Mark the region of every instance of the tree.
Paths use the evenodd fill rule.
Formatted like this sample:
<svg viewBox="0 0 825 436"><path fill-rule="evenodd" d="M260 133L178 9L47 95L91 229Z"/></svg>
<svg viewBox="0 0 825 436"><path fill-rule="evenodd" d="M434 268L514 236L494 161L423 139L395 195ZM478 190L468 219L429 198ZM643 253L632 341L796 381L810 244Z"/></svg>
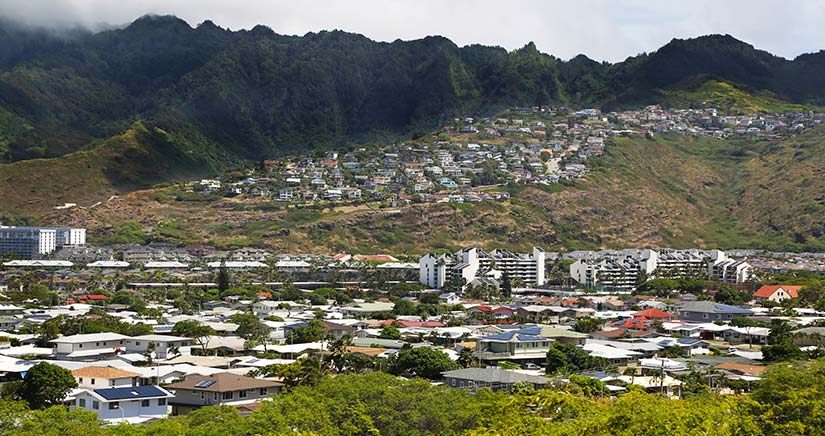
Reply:
<svg viewBox="0 0 825 436"><path fill-rule="evenodd" d="M216 333L214 329L195 320L184 320L175 324L171 332L174 335L192 338L200 345L203 352L205 355L210 337L215 335Z"/></svg>
<svg viewBox="0 0 825 436"><path fill-rule="evenodd" d="M554 342L546 354L547 362L546 372L549 374L557 374L572 373L595 369L606 369L612 365L604 358L590 356L587 352L571 344L567 344L559 342Z"/></svg>
<svg viewBox="0 0 825 436"><path fill-rule="evenodd" d="M379 338L384 339L401 340L401 334L400 330L396 327L392 325L386 325L381 328L379 335Z"/></svg>
<svg viewBox="0 0 825 436"><path fill-rule="evenodd" d="M512 290L513 284L509 274L506 270L501 277L502 279L501 290L503 297L509 299L512 295Z"/></svg>
<svg viewBox="0 0 825 436"><path fill-rule="evenodd" d="M419 296L419 302L425 304L434 305L438 305L441 301L439 297L439 293L431 292L429 293L424 293Z"/></svg>
<svg viewBox="0 0 825 436"><path fill-rule="evenodd" d="M399 298L394 301L393 313L397 316L402 315L414 315L418 313L416 305L409 301Z"/></svg>
<svg viewBox="0 0 825 436"><path fill-rule="evenodd" d="M471 348L464 347L466 348L462 348L459 354L457 362L461 367L467 368L478 367L479 363L475 353Z"/></svg>
<svg viewBox="0 0 825 436"><path fill-rule="evenodd" d="M737 306L744 304L746 302L751 300L751 293L747 292L741 292L729 286L722 286L716 293L714 296L715 301L719 303Z"/></svg>
<svg viewBox="0 0 825 436"><path fill-rule="evenodd" d="M287 338L288 342L293 343L305 343L316 342L322 340L328 330L326 324L319 320L315 319L308 321L306 325L302 325L292 328Z"/></svg>
<svg viewBox="0 0 825 436"><path fill-rule="evenodd" d="M390 372L399 375L407 375L425 378L433 380L440 379L442 372L461 368L459 364L450 359L448 355L438 350L428 347L419 347L415 348L407 347L397 353L393 361L390 366Z"/></svg>
<svg viewBox="0 0 825 436"><path fill-rule="evenodd" d="M222 260L220 264L219 269L217 276L217 286L220 293L222 293L230 288L230 275L227 269L225 260Z"/></svg>
<svg viewBox="0 0 825 436"><path fill-rule="evenodd" d="M23 381L19 394L20 398L26 401L32 409L39 409L54 405L60 404L69 392L78 386L74 377L70 371L62 367L44 362L41 362L29 369Z"/></svg>
<svg viewBox="0 0 825 436"><path fill-rule="evenodd" d="M264 351L267 351L267 344L269 340L270 332L269 327L265 324L256 316L248 313L238 314L232 317L232 322L238 325L238 327L235 332L236 335L248 341L256 342L264 345Z"/></svg>
<svg viewBox="0 0 825 436"><path fill-rule="evenodd" d="M573 327L573 330L580 333L586 333L588 334L600 330L604 322L604 321L591 317L580 317L582 318L577 318Z"/></svg>
<svg viewBox="0 0 825 436"><path fill-rule="evenodd" d="M770 345L766 345L761 348L764 360L768 362L776 362L789 361L806 360L807 356L799 347L789 342L782 342Z"/></svg>

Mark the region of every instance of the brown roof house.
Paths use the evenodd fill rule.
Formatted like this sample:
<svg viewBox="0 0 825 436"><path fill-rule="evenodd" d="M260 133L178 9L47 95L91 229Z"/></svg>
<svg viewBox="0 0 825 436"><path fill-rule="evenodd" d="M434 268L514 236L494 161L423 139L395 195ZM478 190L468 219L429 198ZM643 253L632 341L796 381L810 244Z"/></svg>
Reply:
<svg viewBox="0 0 825 436"><path fill-rule="evenodd" d="M112 387L130 387L137 386L140 374L113 367L101 366L89 366L73 370L72 374L75 378L80 388L89 388L94 389Z"/></svg>
<svg viewBox="0 0 825 436"><path fill-rule="evenodd" d="M223 372L208 376L194 375L187 378L183 381L166 385L165 388L173 392L176 397L170 401L173 415L182 415L203 406L220 405L240 406L255 403L273 394L279 393L284 385L280 382L243 376L227 372Z"/></svg>

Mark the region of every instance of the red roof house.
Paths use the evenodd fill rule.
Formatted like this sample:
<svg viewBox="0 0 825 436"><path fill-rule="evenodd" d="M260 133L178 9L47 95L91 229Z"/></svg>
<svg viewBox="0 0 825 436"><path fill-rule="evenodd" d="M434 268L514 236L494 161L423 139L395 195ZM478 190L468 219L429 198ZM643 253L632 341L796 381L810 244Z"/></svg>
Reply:
<svg viewBox="0 0 825 436"><path fill-rule="evenodd" d="M633 313L634 317L643 317L651 320L655 320L668 321L673 319L675 315L658 309L652 308L651 308Z"/></svg>
<svg viewBox="0 0 825 436"><path fill-rule="evenodd" d="M757 290L753 295L754 298L759 301L768 301L780 302L787 299L798 298L798 292L803 286L775 285L764 285Z"/></svg>

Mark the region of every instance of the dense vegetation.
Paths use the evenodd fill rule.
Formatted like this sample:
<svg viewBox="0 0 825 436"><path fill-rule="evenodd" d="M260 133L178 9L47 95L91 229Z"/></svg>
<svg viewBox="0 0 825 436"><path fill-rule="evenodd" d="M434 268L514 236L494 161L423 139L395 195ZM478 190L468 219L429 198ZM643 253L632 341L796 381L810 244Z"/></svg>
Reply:
<svg viewBox="0 0 825 436"><path fill-rule="evenodd" d="M275 156L279 153L339 146L423 130L454 114L488 114L507 106L544 104L595 105L606 109L657 102L667 105L713 105L744 112L806 109L801 104L825 104L822 53L804 55L789 62L725 35L674 41L653 53L636 56L618 64L597 63L581 55L566 62L538 51L532 43L517 51L474 45L461 48L441 37L383 43L336 30L297 37L279 35L264 26L234 33L206 22L194 28L174 17L143 17L125 28L93 34L80 31L60 38L10 23L0 24L0 162L0 182L0 219L7 224L38 222L72 224L90 228L96 243L168 241L206 242L229 248L250 245L288 249L308 244L349 251L450 249L472 243L523 249L534 245L560 249L657 245L823 250L822 183L822 129L774 145L665 136L649 141L622 139L602 158L592 161L593 173L569 189L514 189L512 205L418 205L390 218L373 211L276 210L269 204L234 204L216 196L195 197L171 188L140 194L109 207L105 199L164 180L195 176L245 160ZM55 205L72 201L85 206L100 202L96 207L40 219Z"/></svg>
<svg viewBox="0 0 825 436"><path fill-rule="evenodd" d="M104 435L182 434L197 435L230 434L236 435L301 433L330 435L359 434L569 434L620 435L653 434L686 435L701 434L734 435L820 434L825 425L825 363L821 360L805 364L784 364L771 367L752 394L727 396L698 393L678 402L632 389L616 399L609 399L583 385L574 376L566 387L537 391L525 386L516 386L512 392L493 392L483 389L474 395L462 389L434 385L419 379L409 381L379 373L343 375L321 378L311 385L293 387L287 393L276 395L250 416L243 417L230 407L207 407L187 415L145 425L100 427L93 413L80 410L67 411L61 405L31 412L23 402L0 400L0 430L5 434L71 434Z"/></svg>
<svg viewBox="0 0 825 436"><path fill-rule="evenodd" d="M220 166L221 155L258 159L282 151L344 144L353 140L405 132L453 114L483 112L514 105L562 104L613 107L658 102L684 102L677 96L696 87L704 94L703 83L710 78L799 103L825 103L822 53L801 56L792 62L776 57L728 36L713 35L689 40L674 40L651 55L643 54L617 64L597 63L581 55L566 62L538 51L532 43L516 51L475 45L460 48L444 37L382 43L341 31L313 33L298 37L280 35L261 25L249 31L232 32L207 21L194 28L176 17L144 16L123 29L58 37L9 22L0 22L0 155L9 160L63 155L125 131L136 119L144 120L150 130L158 128L185 140L164 145L202 158L205 166ZM755 109L772 109L761 104Z"/></svg>

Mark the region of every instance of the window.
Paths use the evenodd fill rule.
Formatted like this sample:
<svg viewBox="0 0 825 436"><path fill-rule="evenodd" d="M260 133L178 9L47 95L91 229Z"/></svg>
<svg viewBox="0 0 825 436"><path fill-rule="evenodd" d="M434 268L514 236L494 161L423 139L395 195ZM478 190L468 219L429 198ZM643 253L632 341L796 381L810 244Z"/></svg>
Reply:
<svg viewBox="0 0 825 436"><path fill-rule="evenodd" d="M268 392L267 388L260 388L259 391L259 396L265 396L269 393Z"/></svg>
<svg viewBox="0 0 825 436"><path fill-rule="evenodd" d="M84 408L86 407L86 400L84 398L80 398L79 400L78 398L78 406Z"/></svg>
<svg viewBox="0 0 825 436"><path fill-rule="evenodd" d="M216 391L213 395L213 400L216 401L218 400L218 394Z"/></svg>
<svg viewBox="0 0 825 436"><path fill-rule="evenodd" d="M83 377L79 378L78 383L81 384L83 383L83 378L81 378Z"/></svg>
<svg viewBox="0 0 825 436"><path fill-rule="evenodd" d="M79 348L83 348L83 344L79 344Z"/></svg>
<svg viewBox="0 0 825 436"><path fill-rule="evenodd" d="M244 389L239 391L239 398L246 398L247 396L247 390Z"/></svg>
<svg viewBox="0 0 825 436"><path fill-rule="evenodd" d="M95 345L97 346L100 346L100 343L98 342L97 341Z"/></svg>
<svg viewBox="0 0 825 436"><path fill-rule="evenodd" d="M222 399L226 400L230 400L233 399L233 392L224 392L222 395Z"/></svg>
<svg viewBox="0 0 825 436"><path fill-rule="evenodd" d="M141 345L140 341L136 341L135 344L136 346L140 346Z"/></svg>
<svg viewBox="0 0 825 436"><path fill-rule="evenodd" d="M149 407L150 405L150 400L146 399L141 401L141 407Z"/></svg>
<svg viewBox="0 0 825 436"><path fill-rule="evenodd" d="M115 410L119 409L119 402L110 402L108 405L108 409L111 410Z"/></svg>
<svg viewBox="0 0 825 436"><path fill-rule="evenodd" d="M90 382L91 385L94 385L95 384L95 380L93 377Z"/></svg>
<svg viewBox="0 0 825 436"><path fill-rule="evenodd" d="M99 402L95 400L93 400L92 403L92 407L94 410L98 410L99 408Z"/></svg>
<svg viewBox="0 0 825 436"><path fill-rule="evenodd" d="M703 319L707 319L708 318L708 314L707 313L703 313Z"/></svg>
<svg viewBox="0 0 825 436"><path fill-rule="evenodd" d="M164 406L168 403L167 402L166 398L161 398L163 399L158 399L158 406Z"/></svg>

